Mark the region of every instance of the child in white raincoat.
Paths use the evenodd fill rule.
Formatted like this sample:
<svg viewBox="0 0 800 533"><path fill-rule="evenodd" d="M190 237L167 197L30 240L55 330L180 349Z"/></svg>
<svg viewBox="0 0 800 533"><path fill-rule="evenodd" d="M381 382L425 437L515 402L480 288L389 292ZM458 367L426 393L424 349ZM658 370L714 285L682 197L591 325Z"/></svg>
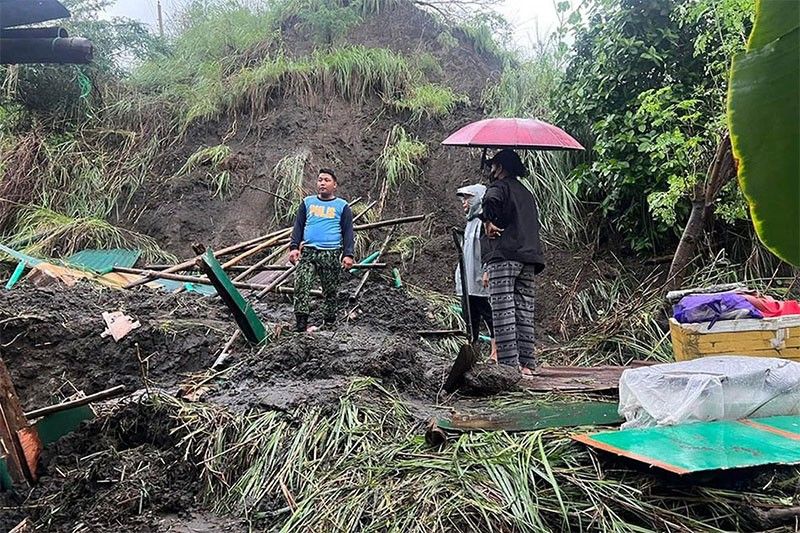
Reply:
<svg viewBox="0 0 800 533"><path fill-rule="evenodd" d="M489 301L489 293L486 287L488 279L484 279L484 270L481 261L481 238L483 230L483 224L479 217L481 210L481 202L486 189L484 185L476 184L463 187L457 190L457 194L461 199L467 221L465 229L463 248L465 268L467 275L467 287L471 316L473 337L472 342L477 341L481 320L485 323L491 338L491 351L490 360L496 361L497 354L493 328L491 307ZM460 296L462 291L461 286L460 271L456 267L456 293Z"/></svg>

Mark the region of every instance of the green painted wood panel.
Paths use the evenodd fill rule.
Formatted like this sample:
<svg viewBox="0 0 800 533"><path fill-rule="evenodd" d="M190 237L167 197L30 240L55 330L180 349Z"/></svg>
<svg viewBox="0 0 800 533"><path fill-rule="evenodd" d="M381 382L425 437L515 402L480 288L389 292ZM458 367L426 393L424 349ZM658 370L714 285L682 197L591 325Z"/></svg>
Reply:
<svg viewBox="0 0 800 533"><path fill-rule="evenodd" d="M800 417L796 416L776 416L766 418L750 419L749 422L759 425L773 428L779 431L786 432L795 435L797 439L800 439Z"/></svg>
<svg viewBox="0 0 800 533"><path fill-rule="evenodd" d="M208 249L202 257L203 270L233 315L239 327L247 340L252 343L259 343L266 338L266 331L264 325L257 316L251 305L246 301L234 286L215 257L212 250Z"/></svg>
<svg viewBox="0 0 800 533"><path fill-rule="evenodd" d="M705 422L674 426L621 430L574 436L576 440L597 448L637 460L680 474L703 471L719 470L776 464L800 464L800 440L758 426L773 425L779 428L793 428L800 421L800 417L769 417L755 420Z"/></svg>

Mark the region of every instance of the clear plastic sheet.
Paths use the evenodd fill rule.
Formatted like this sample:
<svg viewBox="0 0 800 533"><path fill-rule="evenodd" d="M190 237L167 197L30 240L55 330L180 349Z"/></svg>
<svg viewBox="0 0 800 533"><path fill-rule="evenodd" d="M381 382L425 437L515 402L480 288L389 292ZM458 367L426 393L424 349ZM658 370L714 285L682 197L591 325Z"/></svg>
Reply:
<svg viewBox="0 0 800 533"><path fill-rule="evenodd" d="M626 370L621 375L619 389L620 396L619 413L627 420L621 427L628 428L674 425L703 421L726 420L783 415L800 415L800 363L782 359L738 356L717 356Z"/></svg>

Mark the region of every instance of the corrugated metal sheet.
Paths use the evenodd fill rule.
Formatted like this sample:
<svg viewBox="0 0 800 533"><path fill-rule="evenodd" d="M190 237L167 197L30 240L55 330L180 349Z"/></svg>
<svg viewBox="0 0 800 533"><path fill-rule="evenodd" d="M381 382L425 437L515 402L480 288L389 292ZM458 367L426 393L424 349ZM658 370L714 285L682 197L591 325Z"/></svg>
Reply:
<svg viewBox="0 0 800 533"><path fill-rule="evenodd" d="M132 249L111 249L107 250L89 249L84 249L68 257L65 261L69 265L99 273L104 274L112 271L115 266L128 268L134 266L141 254L141 250Z"/></svg>
<svg viewBox="0 0 800 533"><path fill-rule="evenodd" d="M705 422L674 426L624 430L578 435L573 438L590 446L652 465L678 474L778 464L800 464L800 418L795 415L744 420Z"/></svg>

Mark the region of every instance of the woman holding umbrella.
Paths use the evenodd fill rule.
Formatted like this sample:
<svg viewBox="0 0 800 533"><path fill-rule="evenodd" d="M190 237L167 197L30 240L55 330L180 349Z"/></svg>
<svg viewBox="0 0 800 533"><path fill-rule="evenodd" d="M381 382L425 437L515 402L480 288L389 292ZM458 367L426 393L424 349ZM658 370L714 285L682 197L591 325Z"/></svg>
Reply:
<svg viewBox="0 0 800 533"><path fill-rule="evenodd" d="M544 261L539 237L540 227L535 200L531 192L520 180L529 174L517 153L508 149L499 151L490 161L490 183L483 197L483 211L481 217L485 225L487 242L482 247L482 261L486 267L499 364L519 367L523 374L532 374L538 366L534 343L534 275L544 270Z"/></svg>
<svg viewBox="0 0 800 533"><path fill-rule="evenodd" d="M491 169L491 182L484 196L482 217L486 230L486 238L482 240L482 260L486 266L499 363L519 367L524 374L532 374L538 364L534 349L534 334L533 323L534 297L533 276L545 268L540 244L538 212L532 191L519 179L529 175L518 155L512 149L535 150L583 150L581 144L558 127L540 120L521 118L489 118L465 125L442 142L443 145L477 148L500 150L489 162Z"/></svg>

